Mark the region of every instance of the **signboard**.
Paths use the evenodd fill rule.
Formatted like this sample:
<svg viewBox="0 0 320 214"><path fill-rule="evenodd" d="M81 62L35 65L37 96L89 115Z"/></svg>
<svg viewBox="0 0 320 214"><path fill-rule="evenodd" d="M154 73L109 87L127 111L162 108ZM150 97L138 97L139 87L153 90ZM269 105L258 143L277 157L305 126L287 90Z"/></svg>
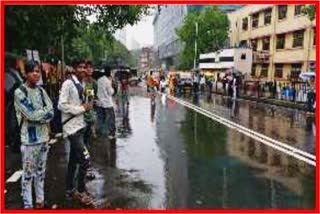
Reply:
<svg viewBox="0 0 320 214"><path fill-rule="evenodd" d="M27 60L33 60L39 62L40 62L39 51L35 50L30 50L28 49L26 50L27 54Z"/></svg>

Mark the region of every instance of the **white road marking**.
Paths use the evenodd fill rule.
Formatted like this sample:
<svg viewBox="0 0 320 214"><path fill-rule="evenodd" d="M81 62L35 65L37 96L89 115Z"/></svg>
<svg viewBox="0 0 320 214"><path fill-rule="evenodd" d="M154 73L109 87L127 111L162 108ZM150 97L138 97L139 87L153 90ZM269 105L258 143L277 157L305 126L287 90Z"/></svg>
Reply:
<svg viewBox="0 0 320 214"><path fill-rule="evenodd" d="M17 182L20 178L22 176L23 170L18 170L20 171L16 171L11 177L7 179L6 183L8 183Z"/></svg>
<svg viewBox="0 0 320 214"><path fill-rule="evenodd" d="M271 138L240 125L224 118L217 115L211 112L201 108L195 105L190 103L174 97L170 95L167 95L168 98L173 100L180 104L185 106L191 109L220 123L232 129L234 129L248 136L277 150L285 153L289 155L305 162L311 165L316 166L316 164L315 159L316 159L315 155L308 153L296 148Z"/></svg>

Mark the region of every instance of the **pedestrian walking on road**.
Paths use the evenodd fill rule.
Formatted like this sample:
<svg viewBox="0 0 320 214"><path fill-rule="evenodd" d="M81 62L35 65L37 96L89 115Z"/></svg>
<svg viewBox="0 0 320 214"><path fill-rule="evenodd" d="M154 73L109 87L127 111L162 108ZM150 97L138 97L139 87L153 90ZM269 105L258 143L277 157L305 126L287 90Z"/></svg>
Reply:
<svg viewBox="0 0 320 214"><path fill-rule="evenodd" d="M238 82L236 81L238 81L235 75L233 75L232 84L232 88L233 98L231 98L235 100L237 97Z"/></svg>
<svg viewBox="0 0 320 214"><path fill-rule="evenodd" d="M21 183L21 187L24 206L25 209L33 209L32 188L32 183L34 178L34 184L36 199L36 204L35 208L44 208L44 183L46 167L47 156L49 148L48 142L49 140L49 123L53 116L53 106L51 101L45 90L41 87L36 85L40 77L40 67L35 61L28 61L25 67L26 77L26 82L14 91L14 100L16 115L20 129L21 144L22 164L23 171Z"/></svg>
<svg viewBox="0 0 320 214"><path fill-rule="evenodd" d="M193 90L194 94L198 93L199 91L200 80L200 76L198 71L196 71L193 76Z"/></svg>
<svg viewBox="0 0 320 214"><path fill-rule="evenodd" d="M84 60L73 60L73 66L75 70L75 76L73 73L70 79L65 80L62 86L59 98L58 107L61 111L63 128L63 133L70 143L70 150L66 183L67 183L66 194L67 199L73 199L79 201L85 205L89 205L93 203L93 197L86 189L84 180L87 173L87 170L90 166L90 154L84 142L84 138L85 130L87 125L84 118L84 113L90 111L93 106L93 101L84 103L84 89L81 83L85 76L86 64ZM76 187L74 179L76 176L78 181L78 186ZM78 172L76 174L77 165L80 165Z"/></svg>
<svg viewBox="0 0 320 214"><path fill-rule="evenodd" d="M98 118L97 129L99 133L100 134L104 135L105 134L103 129L106 125L107 126L107 130L108 138L112 140L113 139L115 138L116 131L114 106L112 97L114 93L114 89L112 88L112 84L113 80L111 74L111 70L108 66L105 69L105 75L98 79L97 83L98 87L97 95L98 97L97 107L98 114Z"/></svg>

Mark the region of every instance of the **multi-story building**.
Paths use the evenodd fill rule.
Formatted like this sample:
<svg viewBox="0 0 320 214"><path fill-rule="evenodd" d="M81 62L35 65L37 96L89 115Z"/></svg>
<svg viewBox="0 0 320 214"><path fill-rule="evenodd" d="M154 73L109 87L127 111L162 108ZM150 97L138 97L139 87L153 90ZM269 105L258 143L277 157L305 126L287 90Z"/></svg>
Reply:
<svg viewBox="0 0 320 214"><path fill-rule="evenodd" d="M152 67L152 65L153 51L151 47L146 47L142 48L140 53L138 66L139 72L145 73L145 72L149 71Z"/></svg>
<svg viewBox="0 0 320 214"><path fill-rule="evenodd" d="M266 80L287 81L298 78L300 72L304 72L314 69L316 57L316 26L316 22L309 19L308 16L302 13L302 9L303 5L292 5L294 4L282 5L263 4L259 5L247 5L235 11L228 14L230 22L230 39L231 45L250 46L253 50L253 63L251 77Z"/></svg>
<svg viewBox="0 0 320 214"><path fill-rule="evenodd" d="M168 69L171 65L177 64L178 58L178 54L183 50L184 45L178 38L176 31L182 24L185 16L191 11L197 10L201 10L210 5L161 5L156 13L154 17L153 23L154 29L154 47L159 59L162 66ZM230 12L243 6L241 5L217 5L220 10L227 12Z"/></svg>

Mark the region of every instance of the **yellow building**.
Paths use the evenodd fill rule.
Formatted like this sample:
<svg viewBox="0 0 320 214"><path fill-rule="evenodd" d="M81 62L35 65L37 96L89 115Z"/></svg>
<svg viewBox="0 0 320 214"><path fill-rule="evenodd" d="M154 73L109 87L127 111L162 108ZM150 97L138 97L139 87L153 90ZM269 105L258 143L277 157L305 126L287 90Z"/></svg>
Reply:
<svg viewBox="0 0 320 214"><path fill-rule="evenodd" d="M284 5L262 4L260 5L247 5L238 10L228 14L230 22L230 41L231 45L235 46L239 45L248 46L253 49L253 64L251 74L252 79L258 78L262 80L268 80L287 81L297 78L300 72L305 72L315 68L316 52L315 44L316 42L316 20L312 21L305 15L301 11L303 5L292 5L294 4Z"/></svg>

